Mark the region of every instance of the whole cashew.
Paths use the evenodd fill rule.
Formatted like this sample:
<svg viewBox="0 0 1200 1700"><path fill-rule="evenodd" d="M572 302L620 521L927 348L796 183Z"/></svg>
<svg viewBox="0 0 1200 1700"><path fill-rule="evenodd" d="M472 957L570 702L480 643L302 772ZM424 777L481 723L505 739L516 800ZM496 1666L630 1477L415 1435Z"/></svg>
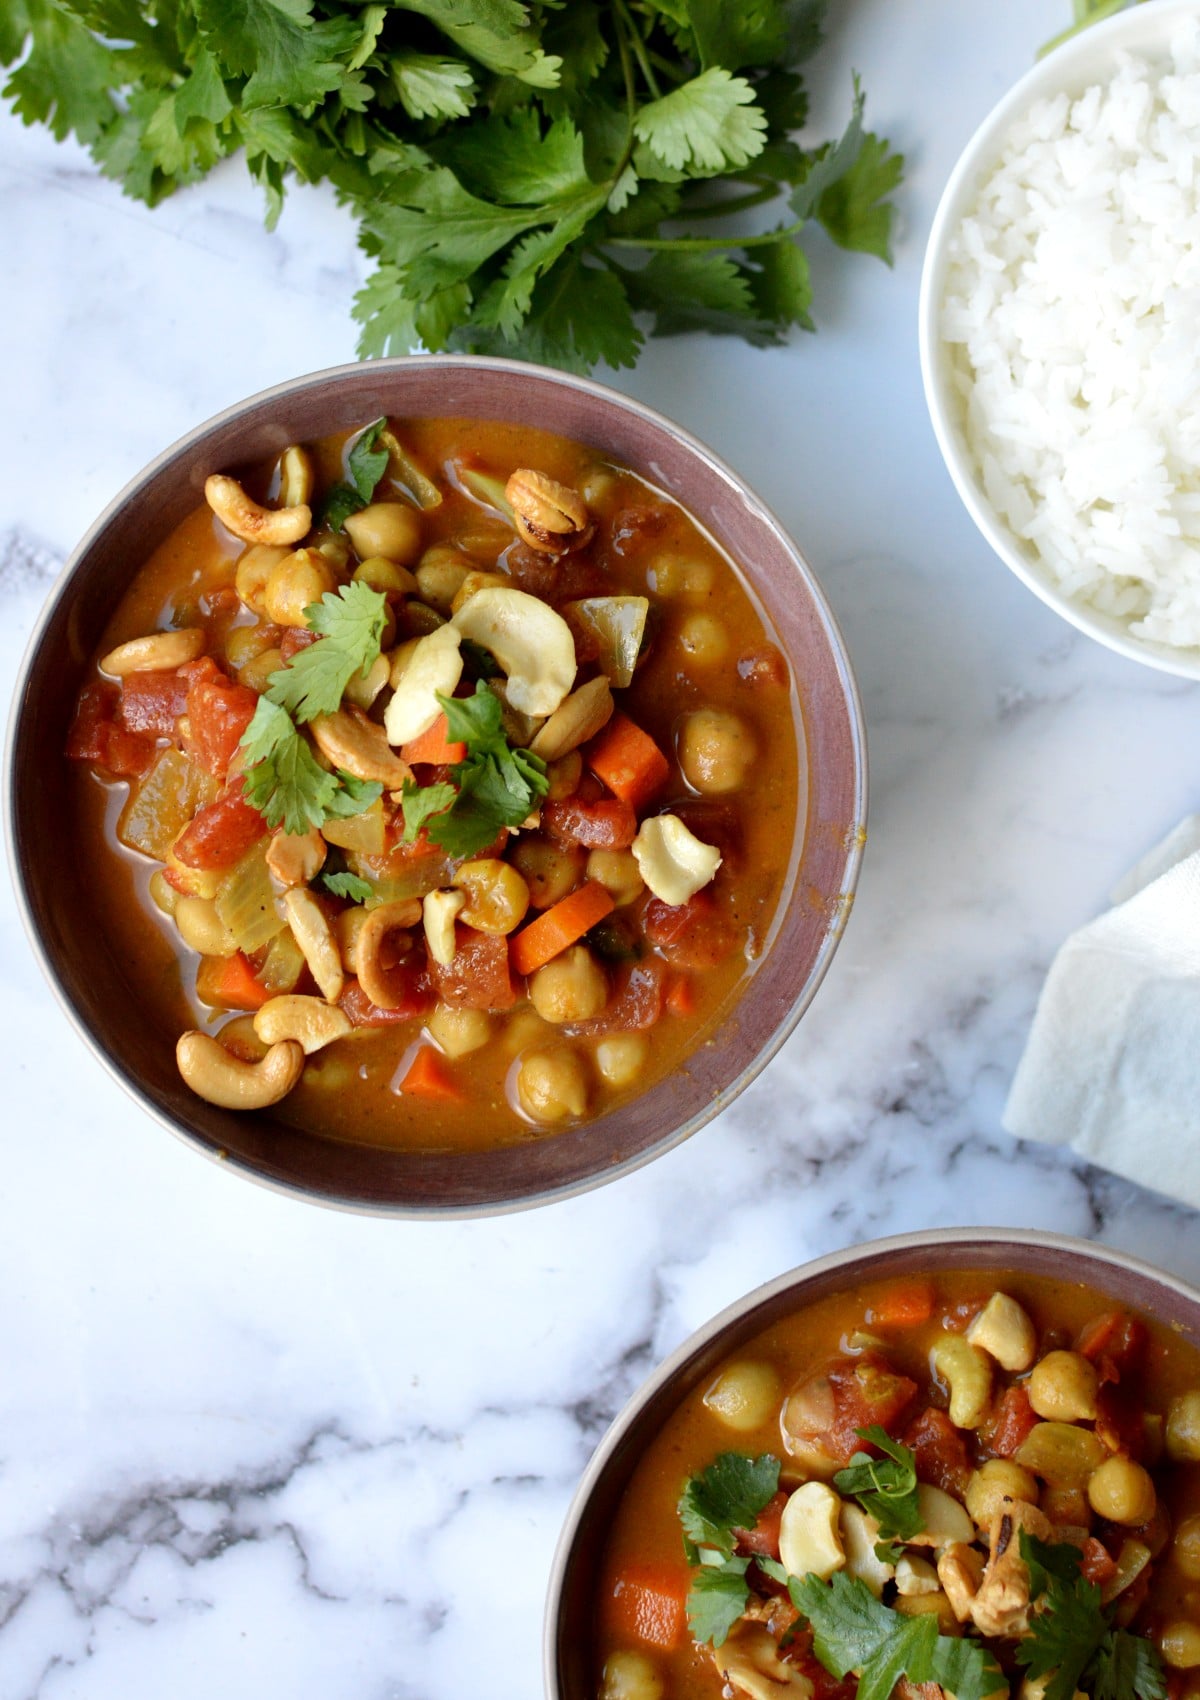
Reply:
<svg viewBox="0 0 1200 1700"><path fill-rule="evenodd" d="M113 676L123 678L137 672L152 670L171 671L203 654L206 644L206 634L201 628L182 628L177 630L159 632L125 642L108 652L100 662L101 670Z"/></svg>
<svg viewBox="0 0 1200 1700"><path fill-rule="evenodd" d="M355 940L357 971L360 985L373 1004L382 1009L398 1008L408 987L406 974L397 974L385 955L384 944L389 935L402 934L419 923L422 917L422 905L417 899L402 899L382 904L368 912Z"/></svg>
<svg viewBox="0 0 1200 1700"><path fill-rule="evenodd" d="M312 514L307 502L275 510L266 508L249 497L238 481L225 475L212 474L205 481L205 497L210 507L228 531L245 542L277 545L296 544L312 528Z"/></svg>
<svg viewBox="0 0 1200 1700"><path fill-rule="evenodd" d="M304 1050L294 1039L273 1044L259 1063L248 1063L232 1055L212 1036L194 1030L183 1033L176 1046L177 1063L181 1076L190 1089L206 1101L224 1108L249 1110L264 1108L279 1102L298 1082L304 1068Z"/></svg>

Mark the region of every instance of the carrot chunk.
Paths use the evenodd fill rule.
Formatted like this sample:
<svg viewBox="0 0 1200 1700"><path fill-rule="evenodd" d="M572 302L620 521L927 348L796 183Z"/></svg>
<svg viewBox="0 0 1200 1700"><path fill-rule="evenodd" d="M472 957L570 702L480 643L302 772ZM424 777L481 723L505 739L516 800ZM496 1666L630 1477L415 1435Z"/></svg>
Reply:
<svg viewBox="0 0 1200 1700"><path fill-rule="evenodd" d="M399 1086L401 1092L449 1102L459 1102L465 1100L465 1094L452 1078L441 1056L431 1045L421 1045L416 1051L411 1064Z"/></svg>
<svg viewBox="0 0 1200 1700"><path fill-rule="evenodd" d="M639 811L649 802L668 777L671 765L653 740L622 712L616 710L599 734L592 739L585 752L588 765L616 796Z"/></svg>
<svg viewBox="0 0 1200 1700"><path fill-rule="evenodd" d="M448 739L448 719L443 711L426 731L399 747L401 758L409 764L449 765L466 760L467 745L461 741Z"/></svg>
<svg viewBox="0 0 1200 1700"><path fill-rule="evenodd" d="M875 1300L868 1314L867 1323L888 1327L912 1327L926 1322L932 1317L935 1303L935 1290L932 1282L925 1280L915 1280L894 1285Z"/></svg>
<svg viewBox="0 0 1200 1700"><path fill-rule="evenodd" d="M683 1565L655 1564L630 1565L617 1577L606 1605L607 1626L614 1637L626 1641L635 1641L664 1650L672 1649L680 1644L686 1628L686 1602L690 1576Z"/></svg>
<svg viewBox="0 0 1200 1700"><path fill-rule="evenodd" d="M543 913L509 940L510 959L515 973L529 975L576 942L616 906L611 895L599 882L587 881Z"/></svg>
<svg viewBox="0 0 1200 1700"><path fill-rule="evenodd" d="M198 969L196 991L200 1000L211 1007L244 1010L255 1010L261 1007L273 994L259 982L247 957L240 951L227 958L205 958Z"/></svg>

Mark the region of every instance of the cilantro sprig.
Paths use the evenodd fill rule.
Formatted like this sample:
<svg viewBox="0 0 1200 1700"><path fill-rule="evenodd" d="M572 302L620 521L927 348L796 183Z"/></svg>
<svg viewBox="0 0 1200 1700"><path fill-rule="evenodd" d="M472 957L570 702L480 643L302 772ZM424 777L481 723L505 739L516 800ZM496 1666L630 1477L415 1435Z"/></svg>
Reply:
<svg viewBox="0 0 1200 1700"><path fill-rule="evenodd" d="M467 745L467 757L450 767L448 780L423 788L408 780L401 791L406 840L411 842L423 826L429 839L453 857L469 856L493 842L502 828L516 826L526 819L548 789L545 763L530 751L510 746L502 727L502 709L498 698L481 679L472 697L461 699L438 695L447 718L447 739Z"/></svg>
<svg viewBox="0 0 1200 1700"><path fill-rule="evenodd" d="M75 136L128 194L151 205L241 151L274 226L290 183L327 181L357 219L360 244L376 265L353 306L364 356L422 347L514 354L576 369L635 362L648 324L656 335L693 329L737 333L758 344L783 341L793 326L812 329L812 282L802 241L819 225L842 247L889 259L893 194L904 162L862 127L862 93L855 87L844 133L834 141L800 144L810 105L798 70L819 42L829 0L758 0L746 7L706 0L570 0L409 0L402 6L339 7L320 0L241 4L236 0L175 0L168 12L150 0L17 0L0 26L0 61L14 66L2 91L22 120ZM336 525L367 495L354 467L328 515Z"/></svg>
<svg viewBox="0 0 1200 1700"><path fill-rule="evenodd" d="M840 1680L853 1671L858 1675L858 1700L886 1700L902 1675L914 1683L935 1682L961 1700L984 1700L1007 1686L997 1663L985 1646L973 1639L941 1636L934 1616L907 1617L877 1600L863 1581L838 1571L827 1584L814 1576L788 1579L791 1601L813 1627L813 1650L825 1669Z"/></svg>
<svg viewBox="0 0 1200 1700"><path fill-rule="evenodd" d="M320 634L320 640L297 652L284 667L272 673L239 746L244 756L243 791L273 829L281 826L288 834L301 834L332 819L363 813L382 794L382 786L341 771L332 774L321 766L298 725L336 710L351 679L367 670L379 655L386 614L386 597L357 580L323 596L321 601L304 609L308 626Z"/></svg>
<svg viewBox="0 0 1200 1700"><path fill-rule="evenodd" d="M384 415L365 428L356 439L346 460L351 481L337 483L329 492L322 510L322 518L333 530L342 531L346 519L366 506L372 499L378 484L389 466L389 450L376 447L380 436L387 426L387 419Z"/></svg>
<svg viewBox="0 0 1200 1700"><path fill-rule="evenodd" d="M879 1424L855 1430L858 1437L869 1442L886 1455L881 1461L862 1451L854 1453L849 1464L835 1475L834 1482L839 1491L856 1497L863 1509L878 1522L881 1542L906 1541L922 1531L923 1525L918 1498L918 1481L914 1455L910 1448L891 1438Z"/></svg>
<svg viewBox="0 0 1200 1700"><path fill-rule="evenodd" d="M1035 1602L1027 1635L1016 1645L1015 1656L1032 1677L1048 1677L1044 1700L1070 1700L1079 1687L1099 1700L1164 1700L1167 1691L1161 1659L1153 1642L1114 1625L1102 1605L1100 1588L1082 1577L1080 1551L1065 1541L1051 1546L1022 1529L1019 1535L1021 1556L1029 1570L1031 1599Z"/></svg>
<svg viewBox="0 0 1200 1700"><path fill-rule="evenodd" d="M781 1460L767 1453L755 1458L727 1451L685 1483L677 1508L683 1530L685 1555L696 1568L687 1599L688 1622L695 1640L720 1647L749 1602L748 1558L734 1556L737 1530L750 1528L778 1490Z"/></svg>

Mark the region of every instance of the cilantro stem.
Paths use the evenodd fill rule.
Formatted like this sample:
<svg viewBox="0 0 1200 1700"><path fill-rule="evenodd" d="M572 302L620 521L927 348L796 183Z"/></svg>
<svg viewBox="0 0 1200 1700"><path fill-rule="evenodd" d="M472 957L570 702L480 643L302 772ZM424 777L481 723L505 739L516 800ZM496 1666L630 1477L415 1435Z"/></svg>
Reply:
<svg viewBox="0 0 1200 1700"><path fill-rule="evenodd" d="M736 248L742 249L768 245L799 232L808 221L802 219L772 231L757 235L704 238L631 238L611 237L605 239L605 246L653 251L686 252L700 252Z"/></svg>
<svg viewBox="0 0 1200 1700"><path fill-rule="evenodd" d="M686 216L689 221L736 214L770 202L780 194L780 186L773 182L763 182L761 187L724 200L715 200L699 205L686 205Z"/></svg>
<svg viewBox="0 0 1200 1700"><path fill-rule="evenodd" d="M648 89L655 100L661 98L661 90L647 56L645 44L624 0L615 0L614 15L618 24L618 37L625 35L637 60Z"/></svg>

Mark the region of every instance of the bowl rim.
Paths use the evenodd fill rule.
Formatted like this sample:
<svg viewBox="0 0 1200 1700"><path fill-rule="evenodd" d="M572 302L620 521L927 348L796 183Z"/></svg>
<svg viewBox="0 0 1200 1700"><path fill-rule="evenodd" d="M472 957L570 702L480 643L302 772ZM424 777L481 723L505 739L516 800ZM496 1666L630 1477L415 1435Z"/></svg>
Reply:
<svg viewBox="0 0 1200 1700"><path fill-rule="evenodd" d="M577 1197L647 1165L697 1133L756 1079L790 1037L818 991L846 928L859 876L866 838L868 767L865 716L847 645L824 589L791 534L745 478L697 436L656 409L594 379L517 359L453 354L420 354L347 362L284 380L232 403L177 438L125 482L69 553L30 632L14 683L3 754L4 813L6 860L24 933L57 1002L86 1049L139 1108L195 1152L280 1195L352 1214L415 1220L459 1220L497 1216ZM624 1157L581 1175L514 1196L456 1203L398 1202L337 1194L263 1173L249 1158L207 1144L195 1131L178 1123L98 1040L69 995L35 922L16 847L21 836L15 774L29 681L47 635L70 591L74 573L138 492L220 430L256 409L347 380L387 382L392 375L417 369L447 372L484 371L525 384L559 386L609 408L614 406L677 443L736 494L745 508L775 536L802 582L813 615L822 632L844 705L853 772L849 786L853 816L846 834L838 908L822 936L810 972L763 1045L738 1074L669 1133Z"/></svg>
<svg viewBox="0 0 1200 1700"><path fill-rule="evenodd" d="M949 237L965 211L979 177L994 164L997 145L1014 120L1036 100L1079 83L1081 88L1101 75L1094 65L1086 72L1083 66L1121 51L1152 47L1177 20L1200 18L1198 0L1146 0L1084 29L1033 63L980 121L960 152L941 193L926 242L918 296L918 354L926 408L942 458L963 505L993 552L1044 604L1084 634L1123 657L1178 677L1200 681L1200 644L1187 650L1133 635L1127 623L1065 593L1052 580L1047 569L1027 553L987 500L962 437L954 422L951 389L938 328L946 272Z"/></svg>
<svg viewBox="0 0 1200 1700"><path fill-rule="evenodd" d="M939 1248L972 1253L978 1267L994 1266L1005 1250L1017 1249L1060 1254L1137 1277L1181 1299L1200 1316L1200 1288L1134 1254L1087 1239L1046 1230L987 1226L951 1229L922 1229L855 1244L803 1263L763 1283L731 1302L686 1337L642 1382L618 1412L593 1451L569 1503L552 1557L543 1620L543 1684L546 1700L565 1700L559 1680L559 1623L570 1561L591 1497L636 1420L669 1384L724 1334L772 1305L776 1300L831 1275L862 1267L862 1276L869 1277L870 1265ZM967 1262L951 1265L965 1270Z"/></svg>

